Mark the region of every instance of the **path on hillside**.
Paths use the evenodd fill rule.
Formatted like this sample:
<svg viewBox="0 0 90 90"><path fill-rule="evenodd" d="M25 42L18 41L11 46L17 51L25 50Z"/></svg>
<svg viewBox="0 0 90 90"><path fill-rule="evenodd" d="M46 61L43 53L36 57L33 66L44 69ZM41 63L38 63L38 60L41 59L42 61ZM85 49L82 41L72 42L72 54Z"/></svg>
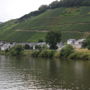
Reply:
<svg viewBox="0 0 90 90"><path fill-rule="evenodd" d="M22 32L48 32L50 31L44 30L17 30L15 31Z"/></svg>
<svg viewBox="0 0 90 90"><path fill-rule="evenodd" d="M15 30L18 32L49 32L49 30ZM86 32L75 30L71 31L60 31L63 32L67 33L65 32L70 33L70 32L77 33L83 33L90 34L90 32ZM50 31L52 31L51 29Z"/></svg>

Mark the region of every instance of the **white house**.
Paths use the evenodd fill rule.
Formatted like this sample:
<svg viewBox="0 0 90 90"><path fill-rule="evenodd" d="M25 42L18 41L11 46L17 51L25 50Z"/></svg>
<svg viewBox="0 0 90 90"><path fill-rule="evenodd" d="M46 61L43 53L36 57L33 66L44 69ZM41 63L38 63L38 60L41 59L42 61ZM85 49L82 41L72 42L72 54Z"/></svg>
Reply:
<svg viewBox="0 0 90 90"><path fill-rule="evenodd" d="M3 44L0 48L2 51L8 50L16 45L14 44L16 43L9 44L11 43L7 43Z"/></svg>
<svg viewBox="0 0 90 90"><path fill-rule="evenodd" d="M68 41L67 39L67 44L74 45L76 41L76 39L69 39Z"/></svg>
<svg viewBox="0 0 90 90"><path fill-rule="evenodd" d="M62 42L58 43L57 42L57 47L60 48L62 48L64 45L64 43Z"/></svg>
<svg viewBox="0 0 90 90"><path fill-rule="evenodd" d="M84 39L80 39L76 41L75 44L75 48L82 48L83 42L86 40Z"/></svg>
<svg viewBox="0 0 90 90"><path fill-rule="evenodd" d="M67 44L71 45L75 48L82 48L82 45L85 39L81 39L77 40L73 39L69 39L68 41L67 39Z"/></svg>

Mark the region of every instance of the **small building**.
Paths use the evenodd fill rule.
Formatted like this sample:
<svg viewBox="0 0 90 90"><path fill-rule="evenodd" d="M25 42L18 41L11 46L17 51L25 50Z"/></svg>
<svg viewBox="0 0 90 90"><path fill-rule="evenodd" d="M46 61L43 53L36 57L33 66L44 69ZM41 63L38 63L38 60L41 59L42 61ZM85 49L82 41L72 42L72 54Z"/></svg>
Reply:
<svg viewBox="0 0 90 90"><path fill-rule="evenodd" d="M69 39L68 41L67 39L67 44L74 45L76 41L76 39Z"/></svg>
<svg viewBox="0 0 90 90"><path fill-rule="evenodd" d="M64 45L64 43L62 42L58 43L57 42L57 47L60 48L62 48Z"/></svg>
<svg viewBox="0 0 90 90"><path fill-rule="evenodd" d="M71 45L75 48L82 48L83 42L86 40L84 39L79 39L77 40L73 39L69 39L68 41L67 39L67 44Z"/></svg>
<svg viewBox="0 0 90 90"><path fill-rule="evenodd" d="M86 40L84 39L80 39L76 41L74 46L76 47L74 48L82 48L83 42Z"/></svg>
<svg viewBox="0 0 90 90"><path fill-rule="evenodd" d="M7 43L3 44L0 48L0 50L5 51L5 50L9 50L11 48L15 46L15 43L9 44L11 43Z"/></svg>
<svg viewBox="0 0 90 90"><path fill-rule="evenodd" d="M58 51L62 49L64 47L64 43L62 42L58 43L57 44L58 50L57 48Z"/></svg>

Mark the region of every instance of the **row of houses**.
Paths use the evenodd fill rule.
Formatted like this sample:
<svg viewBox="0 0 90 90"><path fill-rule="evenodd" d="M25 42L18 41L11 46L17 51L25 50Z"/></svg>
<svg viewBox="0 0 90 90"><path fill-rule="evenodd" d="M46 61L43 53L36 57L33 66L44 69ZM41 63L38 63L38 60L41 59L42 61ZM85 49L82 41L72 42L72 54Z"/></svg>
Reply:
<svg viewBox="0 0 90 90"><path fill-rule="evenodd" d="M28 45L31 47L32 47L33 50L36 49L36 46L42 46L40 47L47 46L49 49L49 45L45 42L37 42L33 43L35 42L27 43L29 42L22 43L18 43L14 42L10 43L11 42L6 42L0 41L0 50L4 51L9 49L15 46L16 45L23 45L23 46L27 44ZM85 39L80 39L78 40L74 39L70 39L66 41L68 42L65 44L63 42L57 43L57 45L58 49L64 48L63 47L67 44L71 45L75 48L82 48L82 45Z"/></svg>
<svg viewBox="0 0 90 90"><path fill-rule="evenodd" d="M67 44L69 44L73 46L75 48L82 48L83 42L86 40L84 39L77 39L79 40L73 39L69 39L68 41L67 39Z"/></svg>
<svg viewBox="0 0 90 90"><path fill-rule="evenodd" d="M16 45L15 43L12 43L0 41L0 50L4 51L7 50L8 50Z"/></svg>

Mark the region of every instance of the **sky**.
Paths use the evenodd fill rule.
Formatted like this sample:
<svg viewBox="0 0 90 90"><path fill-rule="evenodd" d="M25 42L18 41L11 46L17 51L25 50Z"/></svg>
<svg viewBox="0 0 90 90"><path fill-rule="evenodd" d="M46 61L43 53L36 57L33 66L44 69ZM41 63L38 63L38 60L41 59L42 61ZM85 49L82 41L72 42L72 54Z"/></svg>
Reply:
<svg viewBox="0 0 90 90"><path fill-rule="evenodd" d="M48 5L49 4L53 1L55 0L0 0L0 22L4 22L9 20L18 18L26 14L30 13L30 12L38 9L41 5L46 4Z"/></svg>

